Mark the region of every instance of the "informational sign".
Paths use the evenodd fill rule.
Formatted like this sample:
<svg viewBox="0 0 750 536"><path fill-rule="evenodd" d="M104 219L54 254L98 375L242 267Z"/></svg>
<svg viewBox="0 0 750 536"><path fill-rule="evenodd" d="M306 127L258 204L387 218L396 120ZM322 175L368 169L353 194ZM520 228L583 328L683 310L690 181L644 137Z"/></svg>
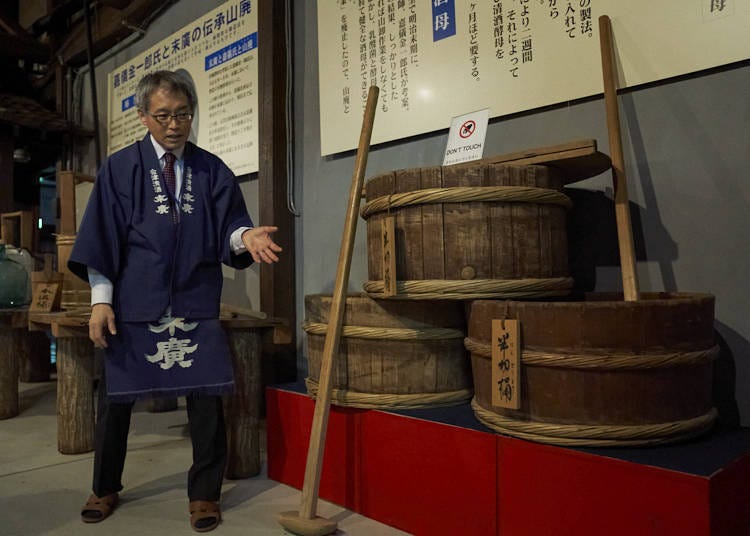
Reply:
<svg viewBox="0 0 750 536"><path fill-rule="evenodd" d="M489 110L485 109L453 118L449 132L443 164L447 165L470 161L482 158L489 115Z"/></svg>
<svg viewBox="0 0 750 536"><path fill-rule="evenodd" d="M597 18L608 14L612 24L621 87L638 85L750 58L750 0L482 0L318 0L318 16L321 152L326 155L355 148L369 86L378 85L381 91L372 140L373 144L445 128L449 118L486 107L496 117L602 93L603 87Z"/></svg>
<svg viewBox="0 0 750 536"><path fill-rule="evenodd" d="M108 126L108 155L145 136L145 128L139 120L135 107L135 88L143 75L158 70L178 71L191 80L196 89L198 101L193 120L190 140L220 157L237 176L258 171L258 69L257 0L231 0L202 16L110 73L108 80L109 121Z"/></svg>

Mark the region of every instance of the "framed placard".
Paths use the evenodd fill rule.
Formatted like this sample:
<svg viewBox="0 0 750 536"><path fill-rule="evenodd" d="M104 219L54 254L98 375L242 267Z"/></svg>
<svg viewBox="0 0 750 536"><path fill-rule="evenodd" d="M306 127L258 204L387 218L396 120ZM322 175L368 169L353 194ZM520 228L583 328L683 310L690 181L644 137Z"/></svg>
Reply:
<svg viewBox="0 0 750 536"><path fill-rule="evenodd" d="M520 324L518 320L512 319L492 319L492 326L492 406L519 410L521 402L520 363L521 359L520 332Z"/></svg>
<svg viewBox="0 0 750 536"><path fill-rule="evenodd" d="M491 0L318 0L318 23L321 149L322 156L355 148L368 89L372 84L380 87L378 115L371 138L374 144L447 128L452 118L480 108L490 108L492 118L599 94L603 91L598 25L600 15L609 15L612 25L621 87L630 87L740 61L750 58L750 3L746 0Z"/></svg>
<svg viewBox="0 0 750 536"><path fill-rule="evenodd" d="M230 0L203 15L111 72L108 78L108 155L143 137L146 131L140 122L135 107L135 91L138 81L147 73L163 69L179 72L193 83L198 97L189 140L219 156L237 176L259 170L258 110L258 3L250 0Z"/></svg>

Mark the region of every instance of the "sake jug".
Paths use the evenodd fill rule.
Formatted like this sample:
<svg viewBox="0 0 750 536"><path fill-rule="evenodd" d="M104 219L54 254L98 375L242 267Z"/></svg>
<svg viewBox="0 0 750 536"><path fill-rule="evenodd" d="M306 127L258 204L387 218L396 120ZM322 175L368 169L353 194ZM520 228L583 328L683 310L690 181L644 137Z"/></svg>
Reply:
<svg viewBox="0 0 750 536"><path fill-rule="evenodd" d="M0 308L20 307L29 303L30 289L29 275L23 265L9 258L6 254L6 248L5 244L0 243Z"/></svg>

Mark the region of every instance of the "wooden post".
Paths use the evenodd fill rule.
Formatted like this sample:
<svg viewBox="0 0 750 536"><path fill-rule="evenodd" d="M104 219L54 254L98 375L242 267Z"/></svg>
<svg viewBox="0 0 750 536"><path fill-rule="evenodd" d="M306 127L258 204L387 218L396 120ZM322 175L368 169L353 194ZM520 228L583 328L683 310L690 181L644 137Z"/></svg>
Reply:
<svg viewBox="0 0 750 536"><path fill-rule="evenodd" d="M634 301L639 299L639 292L631 222L620 127L617 94L617 76L612 39L612 33L610 20L608 16L602 14L599 19L600 44L604 85L604 92L615 195L615 208L624 295L626 301Z"/></svg>
<svg viewBox="0 0 750 536"><path fill-rule="evenodd" d="M7 419L18 415L19 409L18 377L19 373L19 359L21 340L21 332L19 329L0 323L0 419Z"/></svg>
<svg viewBox="0 0 750 536"><path fill-rule="evenodd" d="M7 131L0 125L0 213L9 212L15 210L14 195L14 168L13 155L15 141L8 128Z"/></svg>
<svg viewBox="0 0 750 536"><path fill-rule="evenodd" d="M278 231L274 235L274 240L285 249L278 262L272 264L260 263L260 309L270 317L285 319L289 326L296 326L295 227L295 217L289 209L288 197L291 193L287 178L288 138L292 133L287 133L287 62L288 41L285 31L285 23L288 9L287 2L268 0L257 1L258 31L258 100L259 158L261 163L258 173L258 213L256 224L278 226ZM266 382L290 381L296 377L296 329L287 330L285 339L266 338L263 356L267 364L263 371ZM282 330L273 330L275 334Z"/></svg>
<svg viewBox="0 0 750 536"><path fill-rule="evenodd" d="M93 345L87 336L73 337L57 337L57 375L58 451L64 454L77 454L94 450L94 406L93 371L94 370Z"/></svg>
<svg viewBox="0 0 750 536"><path fill-rule="evenodd" d="M57 228L59 234L64 235L75 235L76 231L76 212L75 189L76 181L74 171L59 171L57 175L57 182L59 206L59 224ZM62 271L61 267L58 266L58 270Z"/></svg>
<svg viewBox="0 0 750 536"><path fill-rule="evenodd" d="M45 332L39 331L29 331L22 334L22 342L21 361L19 365L19 379L23 382L44 382L50 379L51 362L50 359L50 341Z"/></svg>
<svg viewBox="0 0 750 536"><path fill-rule="evenodd" d="M230 479L246 478L258 475L261 469L260 454L260 433L261 371L261 337L258 329L245 328L241 329L228 328L227 332L232 354L235 382L235 393L224 398L224 407L227 433L228 453L228 461L225 476Z"/></svg>

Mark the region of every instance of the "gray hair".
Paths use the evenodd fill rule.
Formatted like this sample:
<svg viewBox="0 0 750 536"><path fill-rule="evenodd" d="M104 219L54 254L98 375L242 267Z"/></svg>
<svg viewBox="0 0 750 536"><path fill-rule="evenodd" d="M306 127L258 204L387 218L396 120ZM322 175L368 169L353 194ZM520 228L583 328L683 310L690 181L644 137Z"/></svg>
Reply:
<svg viewBox="0 0 750 536"><path fill-rule="evenodd" d="M174 72L165 70L161 70L144 75L139 82L135 94L135 98L136 108L140 111L145 113L149 111L150 101L150 97L153 92L162 87L168 90L169 92L180 93L186 96L191 111L194 111L197 103L197 97L195 89L191 81L186 77Z"/></svg>

